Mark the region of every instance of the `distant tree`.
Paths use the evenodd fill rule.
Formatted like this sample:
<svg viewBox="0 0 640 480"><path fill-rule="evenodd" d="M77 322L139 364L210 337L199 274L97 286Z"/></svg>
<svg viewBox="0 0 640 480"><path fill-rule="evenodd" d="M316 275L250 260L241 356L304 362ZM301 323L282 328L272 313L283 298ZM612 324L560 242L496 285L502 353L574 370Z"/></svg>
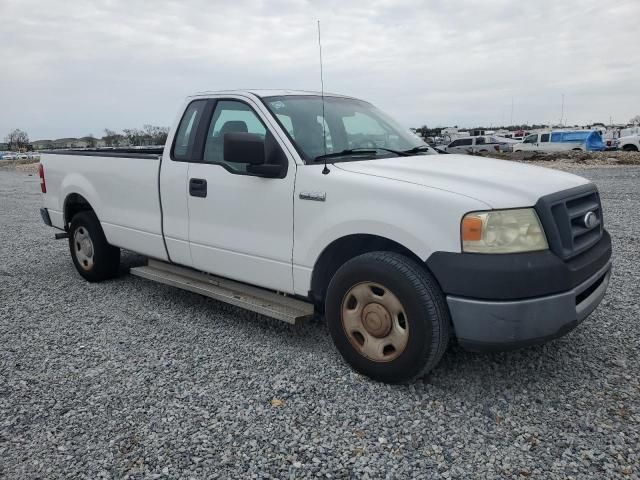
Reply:
<svg viewBox="0 0 640 480"><path fill-rule="evenodd" d="M29 145L29 138L27 133L19 129L14 129L4 138L9 150L21 150L25 148Z"/></svg>
<svg viewBox="0 0 640 480"><path fill-rule="evenodd" d="M154 144L157 145L163 145L165 144L168 137L169 129L169 127L157 127L155 134L154 140Z"/></svg>
<svg viewBox="0 0 640 480"><path fill-rule="evenodd" d="M142 130L144 133L143 137L145 145L163 145L166 141L168 135L169 127L163 127L155 126L148 124L144 124Z"/></svg>
<svg viewBox="0 0 640 480"><path fill-rule="evenodd" d="M121 135L114 131L109 129L104 130L105 133L103 137L106 146L113 147L117 147L121 143L122 137Z"/></svg>
<svg viewBox="0 0 640 480"><path fill-rule="evenodd" d="M427 125L424 125L416 129L416 133L418 133L422 138L426 138L428 135L429 129Z"/></svg>
<svg viewBox="0 0 640 480"><path fill-rule="evenodd" d="M630 119L629 123L632 124L636 125L640 124L640 115L637 115Z"/></svg>
<svg viewBox="0 0 640 480"><path fill-rule="evenodd" d="M127 144L131 146L142 146L145 138L145 133L141 130L135 129L123 129L123 136Z"/></svg>
<svg viewBox="0 0 640 480"><path fill-rule="evenodd" d="M87 143L89 148L95 148L96 146L96 140L93 134L90 134L86 136Z"/></svg>

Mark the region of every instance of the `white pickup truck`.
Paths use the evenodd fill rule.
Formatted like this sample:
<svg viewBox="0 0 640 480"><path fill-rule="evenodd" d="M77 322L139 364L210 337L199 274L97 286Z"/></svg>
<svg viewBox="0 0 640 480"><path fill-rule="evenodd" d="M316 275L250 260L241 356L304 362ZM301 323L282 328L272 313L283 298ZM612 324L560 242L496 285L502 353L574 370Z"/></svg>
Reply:
<svg viewBox="0 0 640 480"><path fill-rule="evenodd" d="M615 145L620 149L624 151L636 152L640 151L640 134L634 134L621 137L615 141Z"/></svg>
<svg viewBox="0 0 640 480"><path fill-rule="evenodd" d="M461 155L440 155L371 104L351 97L295 91L226 91L190 96L178 116L163 151L55 151L43 155L40 172L44 203L41 213L45 223L62 230L56 237L68 237L71 255L78 272L90 282L117 276L121 247L147 256L149 264L131 269L133 274L205 295L291 323L316 313L324 314L337 349L354 369L382 382L409 382L436 366L452 338L471 350L506 349L544 342L568 332L592 312L603 298L610 276L611 239L603 225L603 215L597 186L576 175L511 162Z"/></svg>

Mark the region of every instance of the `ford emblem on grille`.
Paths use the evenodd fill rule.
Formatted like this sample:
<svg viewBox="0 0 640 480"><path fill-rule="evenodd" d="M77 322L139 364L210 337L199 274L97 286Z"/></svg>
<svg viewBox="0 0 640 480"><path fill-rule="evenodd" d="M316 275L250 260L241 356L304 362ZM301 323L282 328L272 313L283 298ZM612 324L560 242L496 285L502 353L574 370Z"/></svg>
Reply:
<svg viewBox="0 0 640 480"><path fill-rule="evenodd" d="M585 215L583 219L583 223L586 228L590 229L594 228L597 224L598 220L596 214L592 211L588 211Z"/></svg>

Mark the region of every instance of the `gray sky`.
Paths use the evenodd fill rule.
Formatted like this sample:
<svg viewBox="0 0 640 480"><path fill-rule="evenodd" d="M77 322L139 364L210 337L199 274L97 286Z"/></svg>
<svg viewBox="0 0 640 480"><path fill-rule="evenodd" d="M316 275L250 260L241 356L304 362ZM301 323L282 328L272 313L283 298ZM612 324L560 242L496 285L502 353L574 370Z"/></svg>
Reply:
<svg viewBox="0 0 640 480"><path fill-rule="evenodd" d="M11 128L23 128L34 139L103 134L105 126L114 129L171 124L182 99L192 92L230 88L282 88L319 89L316 19L322 22L325 90L368 99L409 126L494 125L510 122L512 96L514 100L514 122L559 122L563 92L565 96L565 117L570 124L612 120L623 123L640 112L640 0L544 0L517 2L504 0L466 1L439 0L427 1L365 1L239 0L220 2L201 0L104 0L82 1L42 0L0 0L0 140Z"/></svg>

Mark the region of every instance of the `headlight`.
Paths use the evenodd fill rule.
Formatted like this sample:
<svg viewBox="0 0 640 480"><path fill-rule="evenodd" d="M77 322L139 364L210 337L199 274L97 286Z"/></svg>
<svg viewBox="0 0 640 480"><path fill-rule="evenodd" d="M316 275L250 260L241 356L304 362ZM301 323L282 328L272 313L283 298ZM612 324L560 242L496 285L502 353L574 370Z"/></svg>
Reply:
<svg viewBox="0 0 640 480"><path fill-rule="evenodd" d="M536 212L531 207L523 209L500 210L481 212L473 212L464 216L461 227L462 246L463 252L480 253L509 253L544 250L549 247Z"/></svg>

